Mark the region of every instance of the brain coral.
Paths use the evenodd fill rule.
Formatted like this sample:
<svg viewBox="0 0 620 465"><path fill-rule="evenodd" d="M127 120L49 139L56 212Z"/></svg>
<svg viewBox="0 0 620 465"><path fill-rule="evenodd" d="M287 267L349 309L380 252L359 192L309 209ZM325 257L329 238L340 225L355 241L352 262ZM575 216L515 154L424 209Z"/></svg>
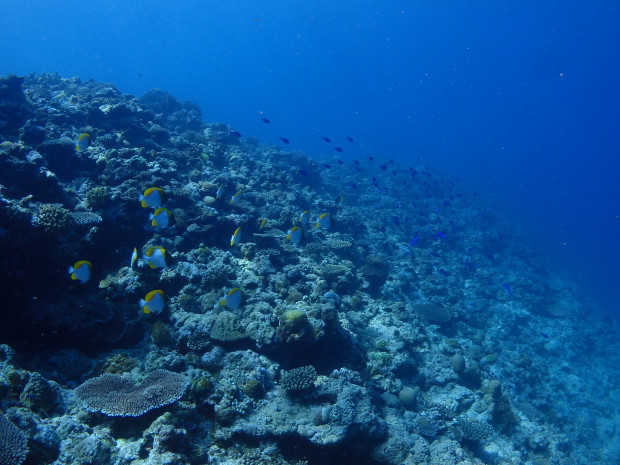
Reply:
<svg viewBox="0 0 620 465"><path fill-rule="evenodd" d="M0 413L0 464L5 465L20 465L25 459L28 452L27 438L21 430L17 427L5 416Z"/></svg>
<svg viewBox="0 0 620 465"><path fill-rule="evenodd" d="M165 370L156 370L150 374L137 386L129 379L118 375L106 374L88 380L74 390L76 397L83 401L89 411L99 411L108 416L137 417L151 410L177 401L184 393L189 385L189 380L183 375Z"/></svg>

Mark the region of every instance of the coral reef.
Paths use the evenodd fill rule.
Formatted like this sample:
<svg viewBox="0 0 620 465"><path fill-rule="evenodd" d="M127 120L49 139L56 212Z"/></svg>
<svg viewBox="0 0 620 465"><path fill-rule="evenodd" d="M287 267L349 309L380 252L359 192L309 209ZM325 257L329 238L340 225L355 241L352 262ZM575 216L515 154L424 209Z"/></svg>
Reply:
<svg viewBox="0 0 620 465"><path fill-rule="evenodd" d="M46 74L0 77L0 247L7 252L0 264L3 281L0 334L0 459L1 463L185 464L331 464L396 465L407 464L616 465L620 460L617 369L620 346L614 322L600 317L576 285L563 278L529 240L456 182L421 164L382 170L371 160L328 159L329 169L298 151L290 152L239 136L223 123L202 123L200 108L157 88L136 99L107 84ZM306 210L313 219L325 213L334 220L328 230L305 226L303 239L295 245L285 237ZM171 212L169 225L155 228L150 217L157 210L140 199L153 186L165 193L157 207ZM82 259L93 263L91 278L82 284L68 278L67 267ZM145 313L138 302L155 289L166 296L162 312ZM158 249L166 259L153 269L147 265L147 251ZM241 302L221 302L236 287L244 294ZM91 145L75 149L79 136L88 132ZM230 237L240 227L242 240L232 247Z"/></svg>

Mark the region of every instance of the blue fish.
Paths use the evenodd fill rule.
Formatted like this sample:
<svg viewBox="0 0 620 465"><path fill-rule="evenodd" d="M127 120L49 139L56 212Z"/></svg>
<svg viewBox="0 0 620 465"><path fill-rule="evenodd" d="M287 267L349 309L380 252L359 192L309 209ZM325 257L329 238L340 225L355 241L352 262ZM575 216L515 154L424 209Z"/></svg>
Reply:
<svg viewBox="0 0 620 465"><path fill-rule="evenodd" d="M262 121L267 124L271 123L270 122L270 120L265 118L261 118L261 122Z"/></svg>
<svg viewBox="0 0 620 465"><path fill-rule="evenodd" d="M243 137L241 136L243 135L239 132L235 130L231 129L229 132L229 134L239 138Z"/></svg>
<svg viewBox="0 0 620 465"><path fill-rule="evenodd" d="M321 139L325 141L327 143L331 143L331 139L330 139L327 137L321 136Z"/></svg>
<svg viewBox="0 0 620 465"><path fill-rule="evenodd" d="M290 140L286 138L282 137L279 138L283 143L288 144L290 143Z"/></svg>
<svg viewBox="0 0 620 465"><path fill-rule="evenodd" d="M340 153L344 152L343 151L343 148L339 147L334 147L334 150Z"/></svg>
<svg viewBox="0 0 620 465"><path fill-rule="evenodd" d="M509 284L506 282L504 282L503 285L506 290L507 294L510 295L512 294L512 291Z"/></svg>
<svg viewBox="0 0 620 465"><path fill-rule="evenodd" d="M351 143L355 142L354 141L353 138L349 137L351 136L346 136L346 139Z"/></svg>
<svg viewBox="0 0 620 465"><path fill-rule="evenodd" d="M417 235L413 237L409 244L411 246L416 246L414 245L418 242L419 238L419 235L418 237Z"/></svg>
<svg viewBox="0 0 620 465"><path fill-rule="evenodd" d="M543 332L541 332L540 335L545 338L548 339L549 337L549 335L547 333Z"/></svg>
<svg viewBox="0 0 620 465"><path fill-rule="evenodd" d="M442 238L446 238L447 237L443 232L439 231L436 232L438 233L436 233L438 237Z"/></svg>

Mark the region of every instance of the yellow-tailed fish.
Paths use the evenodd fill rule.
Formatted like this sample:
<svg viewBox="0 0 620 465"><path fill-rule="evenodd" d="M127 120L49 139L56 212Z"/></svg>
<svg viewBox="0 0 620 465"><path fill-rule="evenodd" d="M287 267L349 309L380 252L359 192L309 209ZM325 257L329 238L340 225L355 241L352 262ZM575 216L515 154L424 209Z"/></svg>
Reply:
<svg viewBox="0 0 620 465"><path fill-rule="evenodd" d="M142 207L146 208L148 207L157 209L163 204L165 199L164 192L161 188L152 187L145 190L144 193L139 196L139 200Z"/></svg>
<svg viewBox="0 0 620 465"><path fill-rule="evenodd" d="M230 204L232 205L237 203L242 199L243 193L244 192L240 191L235 194L235 195L231 197Z"/></svg>
<svg viewBox="0 0 620 465"><path fill-rule="evenodd" d="M231 237L230 244L231 246L235 246L236 244L240 243L242 236L242 232L241 227L238 227L235 231L233 235Z"/></svg>
<svg viewBox="0 0 620 465"><path fill-rule="evenodd" d="M263 229L265 226L267 222L267 219L263 219L260 225L260 228L258 229Z"/></svg>
<svg viewBox="0 0 620 465"><path fill-rule="evenodd" d="M144 264L148 266L153 269L161 268L163 269L167 268L166 255L166 250L161 247L152 247L147 250L142 259Z"/></svg>
<svg viewBox="0 0 620 465"><path fill-rule="evenodd" d="M77 141L75 149L77 150L75 151L83 151L87 149L90 145L90 136L88 133L84 133L79 136L79 137Z"/></svg>
<svg viewBox="0 0 620 465"><path fill-rule="evenodd" d="M172 220L172 213L168 209L164 207L160 207L153 212L149 215L149 219L151 222L152 226L157 227L163 227L161 228L167 227L170 223L171 218Z"/></svg>
<svg viewBox="0 0 620 465"><path fill-rule="evenodd" d="M310 216L309 215L309 211L305 210L307 211L302 212L299 218L300 223L305 227L309 224L309 220Z"/></svg>
<svg viewBox="0 0 620 465"><path fill-rule="evenodd" d="M137 259L137 250L138 249L134 248L131 257L130 264L130 268L132 269L134 264Z"/></svg>
<svg viewBox="0 0 620 465"><path fill-rule="evenodd" d="M222 197L223 193L223 186L221 183L216 192L216 199L218 199Z"/></svg>
<svg viewBox="0 0 620 465"><path fill-rule="evenodd" d="M243 292L238 288L234 288L228 292L220 302L220 306L225 306L229 308L234 310L238 309L241 305L244 297Z"/></svg>
<svg viewBox="0 0 620 465"><path fill-rule="evenodd" d="M331 215L327 213L322 213L317 219L315 224L316 228L327 230L331 227L332 219Z"/></svg>
<svg viewBox="0 0 620 465"><path fill-rule="evenodd" d="M153 290L146 295L145 298L140 300L140 307L143 312L147 314L151 313L155 314L159 314L163 309L165 305L165 293L161 290Z"/></svg>
<svg viewBox="0 0 620 465"><path fill-rule="evenodd" d="M295 226L288 230L286 238L297 245L300 242L303 237L304 232L302 228L297 226Z"/></svg>
<svg viewBox="0 0 620 465"><path fill-rule="evenodd" d="M92 269L92 264L88 261L83 260L81 261L77 261L74 265L69 267L68 272L72 280L79 280L82 284L90 280Z"/></svg>
<svg viewBox="0 0 620 465"><path fill-rule="evenodd" d="M344 197L342 195L338 195L335 200L336 207L339 208L344 201Z"/></svg>

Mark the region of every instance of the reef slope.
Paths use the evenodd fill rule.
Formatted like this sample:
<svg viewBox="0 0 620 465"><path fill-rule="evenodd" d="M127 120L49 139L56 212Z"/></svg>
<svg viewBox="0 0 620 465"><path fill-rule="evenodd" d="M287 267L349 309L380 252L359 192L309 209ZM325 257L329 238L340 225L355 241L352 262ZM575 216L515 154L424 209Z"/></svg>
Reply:
<svg viewBox="0 0 620 465"><path fill-rule="evenodd" d="M430 168L376 160L331 159L320 163L297 151L287 151L238 134L224 123L203 123L200 108L157 89L137 98L106 84L45 74L0 77L0 232L2 291L0 338L0 445L8 463L187 464L583 464L620 462L618 435L618 337L612 322L598 316L575 286L555 273L527 238L520 236L481 200ZM164 192L155 209L139 201L153 186ZM71 279L66 269L90 261L88 279ZM165 306L146 313L153 290L162 290ZM164 249L165 269L146 266L154 250Z"/></svg>

